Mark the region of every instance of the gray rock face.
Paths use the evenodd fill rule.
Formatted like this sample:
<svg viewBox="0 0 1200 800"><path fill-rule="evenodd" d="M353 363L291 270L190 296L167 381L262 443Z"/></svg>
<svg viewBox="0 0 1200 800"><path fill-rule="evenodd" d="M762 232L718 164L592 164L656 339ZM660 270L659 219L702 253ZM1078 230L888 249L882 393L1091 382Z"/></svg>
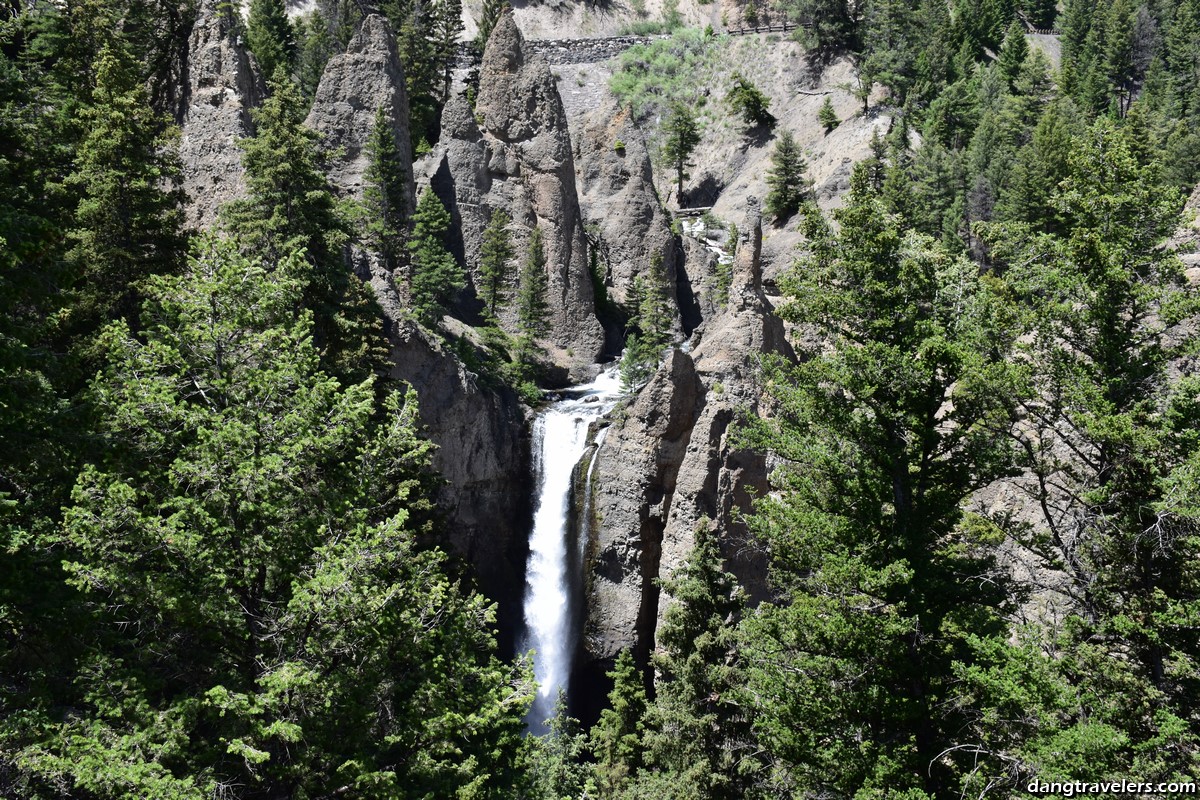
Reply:
<svg viewBox="0 0 1200 800"><path fill-rule="evenodd" d="M330 182L347 196L361 197L369 159L366 146L374 125L376 112L382 107L390 121L395 143L404 162L411 162L411 147L408 126L408 102L405 87L405 74L397 53L395 38L386 19L373 13L365 19L344 53L332 57L325 68L306 125L323 135L322 147L337 156L330 162ZM413 203L410 177L407 212L411 212Z"/></svg>
<svg viewBox="0 0 1200 800"><path fill-rule="evenodd" d="M254 61L239 39L235 7L217 0L201 0L186 56L188 81L181 120L180 154L184 177L186 225L194 229L206 229L216 224L219 206L245 195L245 175L237 142L254 131L250 111L264 96L263 84Z"/></svg>
<svg viewBox="0 0 1200 800"><path fill-rule="evenodd" d="M370 157L367 146L379 109L383 109L389 120L393 139L403 164L411 163L408 105L403 67L398 56L394 37L386 18L372 14L365 19L344 53L330 59L321 78L306 125L323 136L322 147L332 155L329 164L329 179L343 197L362 199ZM356 273L370 282L391 326L399 319L403 302L397 290L393 275L376 255L353 247L351 255ZM405 214L410 215L414 206L411 172L408 177Z"/></svg>
<svg viewBox="0 0 1200 800"><path fill-rule="evenodd" d="M578 140L577 180L583 217L599 239L599 261L604 270L604 283L611 299L622 304L626 302L636 276L647 273L652 257L660 257L672 291L671 297L677 296L677 267L680 249L654 188L649 155L641 131L633 124L628 111L609 103L585 117Z"/></svg>
<svg viewBox="0 0 1200 800"><path fill-rule="evenodd" d="M513 220L513 244L522 256L534 226L542 230L547 261L550 357L579 377L602 355L605 337L596 316L584 234L575 183L575 170L565 113L548 66L539 58L526 59L523 40L511 14L504 14L491 35L482 61L479 91L474 115L463 98L452 99L443 111L442 156L430 183L449 209L462 237L454 246L478 286L478 256L483 232L494 209L504 209ZM512 314L501 316L501 324L512 329Z"/></svg>
<svg viewBox="0 0 1200 800"><path fill-rule="evenodd" d="M438 446L433 458L436 469L448 481L439 498L450 519L450 547L470 564L483 592L500 603L501 630L513 631L519 621L526 548L524 537L529 511L528 477L530 470L524 415L518 399L510 392L498 393L480 387L471 373L438 342L409 321L400 323L391 335L393 376L411 384L418 393L421 420L430 439Z"/></svg>
<svg viewBox="0 0 1200 800"><path fill-rule="evenodd" d="M594 478L595 508L587 577L588 614L582 656L584 669L598 675L625 646L644 656L654 645L655 632L667 602L653 585L656 578L667 578L684 562L694 545L695 532L702 524L719 533L726 563L754 599L766 597L765 561L736 518L738 509L749 509L751 497L767 489L767 466L763 457L737 448L730 431L740 412L758 413L763 393L755 378L754 357L764 352L796 357L761 286L761 216L752 201L735 259L733 284L728 305L695 333L691 355L675 349L623 414L618 414L598 454Z"/></svg>

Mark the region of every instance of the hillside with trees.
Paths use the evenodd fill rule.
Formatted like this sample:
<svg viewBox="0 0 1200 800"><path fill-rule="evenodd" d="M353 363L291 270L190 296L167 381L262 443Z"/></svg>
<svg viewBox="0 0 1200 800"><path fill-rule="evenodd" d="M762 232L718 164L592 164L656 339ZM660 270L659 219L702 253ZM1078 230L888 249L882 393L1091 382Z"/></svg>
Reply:
<svg viewBox="0 0 1200 800"><path fill-rule="evenodd" d="M462 800L741 800L1073 796L1076 783L1139 782L1138 797L1186 797L1200 776L1200 0L784 0L628 9L663 32L607 62L601 102L562 100L572 86L531 51L518 22L551 11L446 0L390 0L379 7L323 0L299 15L282 0L253 0L242 11L215 0L69 0L7 4L0 14L0 792L16 800L455 798ZM529 530L538 498L532 420L607 368L622 387L614 409L592 428L562 504L570 567L571 673L544 735L529 733L538 678L519 634ZM763 202L714 179L713 153L763 153ZM777 85L744 57L775 45L802 53L805 75ZM843 136L862 157L813 181L813 144ZM796 26L737 46L727 31L753 17ZM763 234L793 243L785 263L766 264Z"/></svg>

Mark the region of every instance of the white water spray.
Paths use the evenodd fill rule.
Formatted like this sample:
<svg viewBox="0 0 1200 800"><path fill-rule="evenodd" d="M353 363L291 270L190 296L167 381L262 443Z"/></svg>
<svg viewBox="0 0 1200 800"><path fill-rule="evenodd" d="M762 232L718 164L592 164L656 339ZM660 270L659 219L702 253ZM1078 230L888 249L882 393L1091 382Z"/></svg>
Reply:
<svg viewBox="0 0 1200 800"><path fill-rule="evenodd" d="M538 415L533 428L534 465L538 494L529 546L524 607L525 628L521 650L534 650L534 671L539 690L526 720L533 733L545 732L545 721L552 717L558 693L567 686L577 635L572 617L571 594L581 577L570 575L569 511L573 471L586 450L588 425L612 409L620 392L620 380L615 367L600 375L593 383L571 388L564 393L568 399L557 401Z"/></svg>

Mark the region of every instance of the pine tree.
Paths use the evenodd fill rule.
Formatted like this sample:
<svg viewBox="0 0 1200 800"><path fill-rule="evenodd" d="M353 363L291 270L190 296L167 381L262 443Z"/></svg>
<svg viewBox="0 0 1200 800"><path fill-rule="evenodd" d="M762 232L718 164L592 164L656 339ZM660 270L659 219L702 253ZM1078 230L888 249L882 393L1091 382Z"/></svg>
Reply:
<svg viewBox="0 0 1200 800"><path fill-rule="evenodd" d="M599 720L591 732L591 748L596 758L594 773L596 783L602 797L617 797L642 766L644 749L642 738L647 701L643 679L634 662L631 651L627 648L621 651L608 677L613 681L613 688L608 695L609 707L602 711Z"/></svg>
<svg viewBox="0 0 1200 800"><path fill-rule="evenodd" d="M410 113L410 127L415 153L425 152L437 135L436 127L440 104L438 98L442 84L441 62L437 59L434 46L435 16L430 6L431 0L392 0L383 4L384 12L390 21L396 36L398 55L405 68L405 81Z"/></svg>
<svg viewBox="0 0 1200 800"><path fill-rule="evenodd" d="M733 575L724 571L719 546L705 523L697 527L695 545L686 563L663 584L671 599L658 634L659 647L654 660L658 673L655 685L655 700L646 708L644 737L646 766L635 781L655 787L663 798L702 800L743 800L753 782L754 759L747 756L753 745L750 736L750 718L738 694L744 680L736 658L736 626L745 601Z"/></svg>
<svg viewBox="0 0 1200 800"><path fill-rule="evenodd" d="M526 251L525 261L521 269L516 304L519 343L518 347L523 356L521 360L527 360L535 348L535 341L549 331L549 310L547 294L548 280L546 272L546 260L543 237L540 227L535 226L531 232Z"/></svg>
<svg viewBox="0 0 1200 800"><path fill-rule="evenodd" d="M1035 530L1012 529L1014 538L1063 573L1071 609L1059 628L1060 636L1046 644L1074 703L1043 736L1062 742L1061 750L1041 756L1059 771L1085 759L1098 774L1138 774L1159 781L1200 767L1200 733L1188 722L1200 684L1200 646L1185 620L1199 614L1194 573L1187 567L1200 555L1200 517L1176 479L1189 473L1198 416L1194 381L1171 378L1171 357L1196 345L1196 333L1178 323L1198 305L1183 286L1178 262L1159 245L1175 227L1182 197L1161 188L1154 167L1138 167L1121 133L1102 120L1073 142L1068 174L1053 198L1060 217L1059 235L1032 235L1026 225L993 229L998 252L1010 266L1006 287L1025 312L1024 359L1030 370L1023 425L1016 434L1022 446L1022 465L1032 476L1029 505L1043 516Z"/></svg>
<svg viewBox="0 0 1200 800"><path fill-rule="evenodd" d="M458 41L464 29L462 18L462 0L438 0L433 9L432 49L439 68L440 81L437 97L443 104L449 97L452 75L458 57Z"/></svg>
<svg viewBox="0 0 1200 800"><path fill-rule="evenodd" d="M839 126L840 121L833 107L830 97L826 96L818 113L818 120L824 129L826 136Z"/></svg>
<svg viewBox="0 0 1200 800"><path fill-rule="evenodd" d="M945 751L967 719L971 699L956 695L956 670L979 659L979 641L1005 641L1007 626L1002 613L1009 597L986 546L989 527L963 515L961 504L977 489L1003 474L1009 456L1004 433L1010 420L1008 345L1014 335L968 260L951 256L930 238L905 230L884 205L864 167L855 170L846 207L837 213L836 235L813 208L805 217L809 251L784 281L786 317L815 331L798 365L769 360L764 381L776 403L771 419L753 423L755 441L780 461L769 494L756 503L750 526L771 547L771 580L782 602L763 606L745 623L745 658L757 737L791 782L793 794L945 796L958 793L977 763L977 755Z"/></svg>
<svg viewBox="0 0 1200 800"><path fill-rule="evenodd" d="M1020 4L1031 25L1035 28L1043 30L1054 29L1057 15L1057 0L1023 0Z"/></svg>
<svg viewBox="0 0 1200 800"><path fill-rule="evenodd" d="M431 445L418 435L415 395L389 395L379 409L372 380L346 385L321 371L311 314L300 309L307 266L298 253L267 269L229 243L205 242L182 276L150 279L144 328L137 336L121 321L104 334L108 365L92 386L104 454L81 472L56 543L69 581L89 605L96 624L87 637L70 687L71 718L30 709L19 722L31 739L10 761L39 785L65 786L71 796L203 798L238 789L239 796L335 796L349 783L362 798L396 797L397 786L429 796L496 791L512 782L527 694L522 680L494 659L490 607L446 577L444 555L416 546L432 521ZM418 760L396 759L397 750L423 754Z"/></svg>
<svg viewBox="0 0 1200 800"><path fill-rule="evenodd" d="M739 114L747 125L766 128L772 127L776 121L774 116L768 111L770 101L768 97L741 74L735 72L732 78L733 84L727 96L727 100L735 113Z"/></svg>
<svg viewBox="0 0 1200 800"><path fill-rule="evenodd" d="M262 74L271 80L290 79L297 53L296 34L287 15L285 0L251 0L249 10L246 33L249 48L258 62Z"/></svg>
<svg viewBox="0 0 1200 800"><path fill-rule="evenodd" d="M65 255L73 298L61 322L63 334L88 350L87 340L108 320L132 317L140 303L139 282L150 275L175 271L181 264L180 255L184 242L179 228L181 221L180 167L170 152L168 123L150 108L139 64L119 41L101 50L96 62L96 87L89 106L80 113L87 132L76 153L74 172L65 179L66 188L80 198L66 236L70 246Z"/></svg>
<svg viewBox="0 0 1200 800"><path fill-rule="evenodd" d="M528 758L527 772L531 779L531 791L525 796L532 800L559 800L589 796L589 768L586 763L587 737L580 729L578 720L569 716L565 694L561 692L556 702L554 715L548 721L548 732L543 736L529 737L529 744L532 752Z"/></svg>
<svg viewBox="0 0 1200 800"><path fill-rule="evenodd" d="M511 221L507 214L501 209L495 209L484 232L480 255L480 272L481 276L480 297L484 304L486 315L491 319L496 319L497 309L507 298L510 267L514 254L508 227Z"/></svg>
<svg viewBox="0 0 1200 800"><path fill-rule="evenodd" d="M677 199L681 206L683 202L683 183L687 176L686 170L690 163L690 158L701 139L697 120L691 108L684 104L678 102L672 104L669 115L663 124L662 133L664 140L662 146L662 156L675 171L677 178Z"/></svg>
<svg viewBox="0 0 1200 800"><path fill-rule="evenodd" d="M1014 86L1029 53L1029 48L1025 36L1024 29L1020 22L1014 19L1005 35L1002 47L998 58L997 67L1010 88Z"/></svg>
<svg viewBox="0 0 1200 800"><path fill-rule="evenodd" d="M779 222L785 221L798 211L809 190L809 183L804 177L807 167L804 157L791 132L786 130L778 138L772 157L772 165L767 175L768 192L764 201L764 208Z"/></svg>
<svg viewBox="0 0 1200 800"><path fill-rule="evenodd" d="M335 42L329 32L329 23L320 11L314 10L296 20L295 27L296 35L299 40L296 57L296 67L297 81L304 96L310 99L314 97L317 90L326 65L335 51Z"/></svg>
<svg viewBox="0 0 1200 800"><path fill-rule="evenodd" d="M369 289L352 273L342 254L350 239L350 224L340 213L317 151L318 134L305 126L306 105L298 87L288 80L270 82L271 94L254 113L255 135L241 142L248 196L221 209L224 223L248 252L260 256L269 269L296 251L303 251L310 270L305 280L304 301L315 317L315 333L327 370L348 379L360 380L372 371L386 372L387 351L382 340L381 314Z"/></svg>
<svg viewBox="0 0 1200 800"><path fill-rule="evenodd" d="M377 111L371 133L366 145L369 161L364 177L363 203L366 212L364 238L368 245L382 256L388 269L393 272L405 268L405 237L408 220L408 190L411 167L401 156L394 132L394 123L382 105Z"/></svg>
<svg viewBox="0 0 1200 800"><path fill-rule="evenodd" d="M409 256L409 276L408 285L411 307L419 320L431 327L437 324L445 313L456 292L466 286L462 270L453 256L447 251L444 240L450 225L450 215L431 188L427 187L420 198L413 216L413 230L407 245Z"/></svg>
<svg viewBox="0 0 1200 800"><path fill-rule="evenodd" d="M629 319L625 350L620 365L622 384L628 390L644 382L657 367L664 349L670 341L673 316L668 279L665 271L661 252L656 251L651 257L646 274L636 276L630 298L631 311Z"/></svg>

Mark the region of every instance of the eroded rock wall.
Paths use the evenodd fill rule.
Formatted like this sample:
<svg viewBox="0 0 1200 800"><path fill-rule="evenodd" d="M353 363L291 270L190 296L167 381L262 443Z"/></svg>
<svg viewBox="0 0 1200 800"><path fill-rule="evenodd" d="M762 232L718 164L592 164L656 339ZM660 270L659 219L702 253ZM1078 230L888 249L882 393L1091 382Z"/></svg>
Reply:
<svg viewBox="0 0 1200 800"><path fill-rule="evenodd" d="M328 155L329 180L343 198L358 200L363 198L370 161L369 142L379 110L385 113L401 164L411 163L411 142L404 70L397 53L395 38L386 19L373 13L365 19L343 53L332 57L325 68L305 124L322 135L321 147ZM355 272L370 283L385 314L390 332L402 315L403 301L391 270L377 255L354 245L350 254ZM410 170L406 183L404 216L410 216L414 207L412 174Z"/></svg>
<svg viewBox="0 0 1200 800"><path fill-rule="evenodd" d="M494 209L502 209L511 217L513 242L519 255L513 264L513 284L531 232L537 226L543 233L547 267L550 334L546 337L551 359L578 378L585 376L604 351L604 333L596 315L584 232L575 181L575 168L565 113L550 70L543 60L526 56L523 38L510 14L504 14L491 35L481 64L479 93L473 112L463 97L451 99L443 112L440 154L430 183L451 212L460 236L454 246L478 286L481 237ZM501 314L501 324L512 330L514 319L511 311Z"/></svg>
<svg viewBox="0 0 1200 800"><path fill-rule="evenodd" d="M196 231L211 228L217 223L219 207L230 201L244 196L246 188L238 140L254 133L250 111L260 103L265 92L257 66L242 41L235 7L220 0L201 0L185 57L187 84L182 104L180 154L184 178L186 225Z"/></svg>
<svg viewBox="0 0 1200 800"><path fill-rule="evenodd" d="M766 596L765 560L737 518L739 509L749 509L752 496L767 490L767 466L763 457L739 448L732 431L739 415L759 413L763 394L756 378L756 359L764 352L795 359L781 323L761 287L761 216L755 201L742 225L729 301L691 337L689 354L674 348L649 382L625 408L617 411L598 455L593 481L594 507L586 578L587 616L580 657L580 676L598 680L622 648L631 648L643 659L654 647L656 630L668 600L656 588L655 580L669 577L690 554L699 525L718 532L727 565L755 600Z"/></svg>
<svg viewBox="0 0 1200 800"><path fill-rule="evenodd" d="M628 110L619 108L614 101L609 101L584 118L576 138L578 187L582 212L596 249L595 258L609 299L616 304L627 304L636 277L647 274L652 260L660 260L673 297L682 300L678 305L688 309L691 292L683 267L682 246L671 229L670 218L663 208L654 186L651 163L643 133L634 123ZM676 314L676 326L688 334L699 321L699 317Z"/></svg>

